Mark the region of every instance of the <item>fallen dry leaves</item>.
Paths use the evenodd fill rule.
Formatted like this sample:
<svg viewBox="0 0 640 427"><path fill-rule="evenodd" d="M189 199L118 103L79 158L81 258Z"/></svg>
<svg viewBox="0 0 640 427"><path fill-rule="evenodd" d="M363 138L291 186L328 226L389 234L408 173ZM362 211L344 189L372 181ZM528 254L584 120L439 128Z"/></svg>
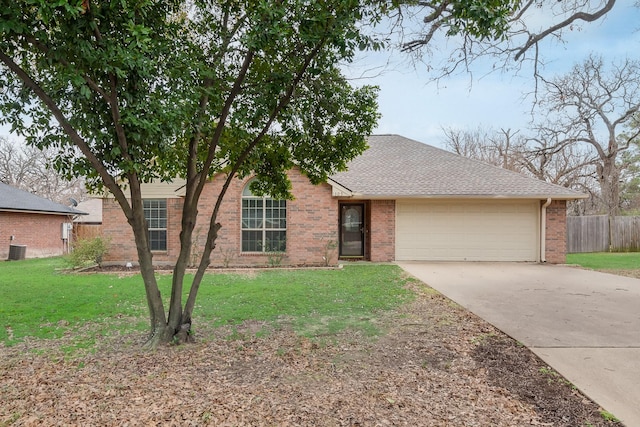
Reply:
<svg viewBox="0 0 640 427"><path fill-rule="evenodd" d="M386 333L375 340L351 331L335 336L308 338L298 336L284 324L258 339L253 332L258 325L247 323L232 334L229 328L206 330L199 324L200 342L179 347L163 347L154 352L140 352L137 343L127 345L126 337L101 341L95 354L65 360L60 349L62 342L29 341L9 348L0 347L0 425L95 426L419 426L539 426L616 425L607 422L599 415L597 406L563 382L548 377L539 370L543 364L525 348L520 347L492 327L438 294L418 288L416 301L381 317L380 325Z"/></svg>

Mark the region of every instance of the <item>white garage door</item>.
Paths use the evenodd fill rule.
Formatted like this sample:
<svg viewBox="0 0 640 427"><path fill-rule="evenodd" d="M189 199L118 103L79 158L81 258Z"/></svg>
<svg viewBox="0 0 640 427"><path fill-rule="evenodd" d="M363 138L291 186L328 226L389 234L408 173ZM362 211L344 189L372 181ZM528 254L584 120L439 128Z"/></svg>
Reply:
<svg viewBox="0 0 640 427"><path fill-rule="evenodd" d="M398 200L396 206L396 260L498 261L536 261L538 257L539 226L538 201L441 201L419 200Z"/></svg>

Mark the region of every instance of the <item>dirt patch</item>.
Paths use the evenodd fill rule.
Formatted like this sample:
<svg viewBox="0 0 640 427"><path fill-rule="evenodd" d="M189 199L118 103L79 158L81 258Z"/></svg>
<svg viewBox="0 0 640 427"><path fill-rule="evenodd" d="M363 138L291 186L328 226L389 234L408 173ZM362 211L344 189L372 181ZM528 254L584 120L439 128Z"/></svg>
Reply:
<svg viewBox="0 0 640 427"><path fill-rule="evenodd" d="M498 335L489 337L474 349L473 357L479 365L486 369L490 381L497 386L505 389L517 396L522 402L526 402L532 405L537 413L544 422L554 426L615 425L603 421L599 407L586 398L566 380L527 349L504 335ZM599 420L599 424L593 420Z"/></svg>
<svg viewBox="0 0 640 427"><path fill-rule="evenodd" d="M277 326L251 322L236 328L209 329L196 323L199 342L181 347L164 347L152 353L138 352L144 336L114 336L99 339L97 353L71 359L63 358L64 339L50 342L28 341L10 348L0 348L0 389L4 398L0 409L0 425L88 425L337 426L613 426L622 424L605 421L598 407L550 370L534 355L480 319L428 288L418 287L415 301L381 317L379 327L386 332L376 339L351 331L335 336L307 338L296 335L284 322Z"/></svg>

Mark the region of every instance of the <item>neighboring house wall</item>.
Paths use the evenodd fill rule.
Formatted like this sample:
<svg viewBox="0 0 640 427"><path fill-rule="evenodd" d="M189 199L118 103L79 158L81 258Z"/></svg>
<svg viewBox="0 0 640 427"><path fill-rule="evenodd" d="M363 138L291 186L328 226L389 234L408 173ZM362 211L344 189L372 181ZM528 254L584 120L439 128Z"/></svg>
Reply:
<svg viewBox="0 0 640 427"><path fill-rule="evenodd" d="M370 206L371 217L370 220L371 227L370 234L370 260L374 262L387 262L395 260L395 200L372 200Z"/></svg>
<svg viewBox="0 0 640 427"><path fill-rule="evenodd" d="M554 200L546 209L546 239L545 244L546 260L548 263L559 264L565 263L566 259L566 201L562 200Z"/></svg>
<svg viewBox="0 0 640 427"><path fill-rule="evenodd" d="M243 180L234 179L231 183L222 203L217 220L222 225L216 241L216 247L211 256L211 266L234 266L267 265L271 262L280 262L284 265L325 265L324 257L329 256L328 264L335 264L337 260L337 250L330 247L337 241L338 201L332 197L331 187L327 184L313 185L295 168L289 174L295 199L287 201L286 253L280 261L273 254L241 253L241 226L242 192L250 177ZM137 262L137 256L132 231L118 205L113 199L105 199L103 207L103 233L111 239L109 252L105 257L105 262ZM199 206L199 215L193 238L194 246L192 257L192 265L198 260L207 235L209 220L224 178L220 175L205 185ZM172 264L178 256L179 247L180 218L183 199L179 198L167 199L167 251L154 252L154 262Z"/></svg>
<svg viewBox="0 0 640 427"><path fill-rule="evenodd" d="M72 217L61 214L47 214L12 212L0 212L0 260L8 258L10 245L26 245L26 258L33 258L64 255L66 246L61 238L62 223L72 223ZM11 241L11 236L15 237Z"/></svg>

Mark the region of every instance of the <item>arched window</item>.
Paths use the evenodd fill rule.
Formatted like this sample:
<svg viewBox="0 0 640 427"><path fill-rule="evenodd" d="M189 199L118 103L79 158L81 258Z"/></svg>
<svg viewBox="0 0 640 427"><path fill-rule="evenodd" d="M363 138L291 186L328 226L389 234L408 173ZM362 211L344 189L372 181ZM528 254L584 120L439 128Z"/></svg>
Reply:
<svg viewBox="0 0 640 427"><path fill-rule="evenodd" d="M263 197L254 195L250 189L251 180L245 187L242 194L242 252L281 252L286 250L286 200L276 200L267 196Z"/></svg>

